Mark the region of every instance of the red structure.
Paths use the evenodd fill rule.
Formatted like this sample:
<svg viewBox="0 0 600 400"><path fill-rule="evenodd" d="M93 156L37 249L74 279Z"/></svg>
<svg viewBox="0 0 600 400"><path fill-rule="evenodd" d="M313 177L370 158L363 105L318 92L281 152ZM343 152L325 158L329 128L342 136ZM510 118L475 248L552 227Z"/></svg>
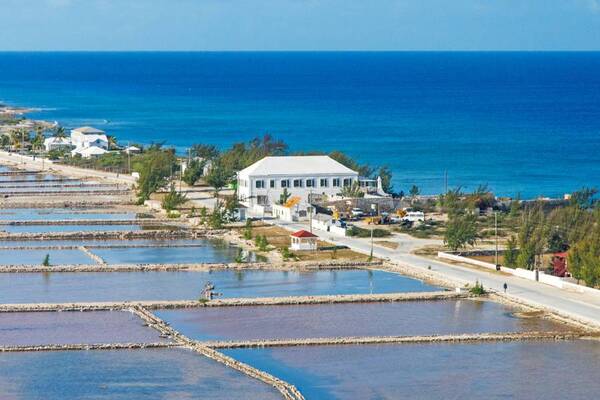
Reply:
<svg viewBox="0 0 600 400"><path fill-rule="evenodd" d="M565 252L553 253L551 262L553 267L553 273L555 276L562 277L568 276L567 253Z"/></svg>

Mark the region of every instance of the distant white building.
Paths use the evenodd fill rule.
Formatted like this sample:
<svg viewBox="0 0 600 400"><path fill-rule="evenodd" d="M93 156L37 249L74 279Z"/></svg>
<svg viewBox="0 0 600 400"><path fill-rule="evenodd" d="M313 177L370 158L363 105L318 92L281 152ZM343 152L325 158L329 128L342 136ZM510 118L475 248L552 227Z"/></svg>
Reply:
<svg viewBox="0 0 600 400"><path fill-rule="evenodd" d="M72 151L71 153L73 156L77 155L81 155L81 157L86 158L97 157L102 155L108 152L108 151L103 148L95 146L91 146L89 147L81 148L77 148Z"/></svg>
<svg viewBox="0 0 600 400"><path fill-rule="evenodd" d="M108 149L108 138L105 132L101 130L92 127L86 126L71 130L71 142L73 146L77 149L83 149L89 147L98 147L104 149Z"/></svg>
<svg viewBox="0 0 600 400"><path fill-rule="evenodd" d="M293 197L299 197L301 200L295 206L305 209L308 205L308 198L310 194L317 195L334 196L340 193L344 186L351 186L358 178L358 172L351 170L328 156L271 156L264 158L239 172L237 181L238 187L238 198L244 205L255 210L264 207L268 208L279 202L281 194L286 190Z"/></svg>
<svg viewBox="0 0 600 400"><path fill-rule="evenodd" d="M65 137L64 138L58 137L49 137L44 140L44 147L47 152L54 150L67 150L71 148L72 144L70 139Z"/></svg>

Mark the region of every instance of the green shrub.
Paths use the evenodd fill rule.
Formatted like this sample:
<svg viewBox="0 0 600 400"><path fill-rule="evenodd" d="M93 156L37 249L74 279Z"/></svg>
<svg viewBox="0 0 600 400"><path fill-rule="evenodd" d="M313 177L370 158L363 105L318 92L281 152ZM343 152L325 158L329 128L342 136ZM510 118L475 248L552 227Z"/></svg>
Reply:
<svg viewBox="0 0 600 400"><path fill-rule="evenodd" d="M482 295L486 294L486 291L483 286L479 281L476 281L475 285L469 289L470 293L474 295Z"/></svg>

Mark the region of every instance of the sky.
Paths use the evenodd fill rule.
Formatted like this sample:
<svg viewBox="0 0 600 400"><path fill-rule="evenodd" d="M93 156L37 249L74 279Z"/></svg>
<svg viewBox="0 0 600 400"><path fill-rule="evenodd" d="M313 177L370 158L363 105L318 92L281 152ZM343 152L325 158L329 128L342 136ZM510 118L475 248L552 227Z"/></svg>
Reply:
<svg viewBox="0 0 600 400"><path fill-rule="evenodd" d="M59 50L119 50L203 51L236 50L475 50L600 50L600 0L0 0L0 50L13 51L38 50L46 51Z"/></svg>

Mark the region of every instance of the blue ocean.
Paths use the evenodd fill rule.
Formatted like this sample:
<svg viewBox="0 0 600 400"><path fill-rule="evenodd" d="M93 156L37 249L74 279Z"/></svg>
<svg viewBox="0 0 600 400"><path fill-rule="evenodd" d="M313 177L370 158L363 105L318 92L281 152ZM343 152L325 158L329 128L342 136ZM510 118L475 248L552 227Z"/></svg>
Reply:
<svg viewBox="0 0 600 400"><path fill-rule="evenodd" d="M192 143L209 143L224 147L268 133L289 143L291 151L339 149L372 166L388 165L394 172L394 189L407 191L412 184L418 185L423 193L432 194L444 191L444 172L448 174L448 186L472 190L480 184L488 184L497 194L522 197L557 196L584 186L600 186L600 53L414 52L287 53L251 52L215 53L80 53L0 53L0 101L8 104L41 108L31 117L57 121L66 126L94 125L114 135L122 142L165 142L183 152Z"/></svg>

